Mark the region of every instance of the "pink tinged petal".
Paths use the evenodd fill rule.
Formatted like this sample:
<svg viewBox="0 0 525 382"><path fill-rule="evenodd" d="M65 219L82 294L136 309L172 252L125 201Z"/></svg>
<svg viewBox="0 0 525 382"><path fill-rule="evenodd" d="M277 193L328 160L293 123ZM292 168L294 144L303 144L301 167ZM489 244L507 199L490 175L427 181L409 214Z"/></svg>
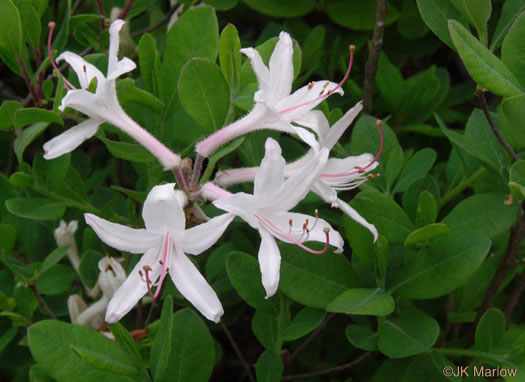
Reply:
<svg viewBox="0 0 525 382"><path fill-rule="evenodd" d="M119 33L122 27L125 23L122 19L117 19L111 24L110 29L110 41L108 59L108 70L107 77L109 81L118 77L122 74L126 73L136 68L136 65L133 61L126 57L119 61L118 59L119 41Z"/></svg>
<svg viewBox="0 0 525 382"><path fill-rule="evenodd" d="M102 83L106 81L106 79L102 73L93 65L89 63L80 56L72 52L66 51L59 56L56 60L58 62L64 60L71 66L77 75L80 84L83 89L87 89L89 85L93 78L97 77L97 86Z"/></svg>
<svg viewBox="0 0 525 382"><path fill-rule="evenodd" d="M100 239L108 245L116 249L133 253L145 253L148 249L161 245L162 237L156 233L150 232L144 229L136 229L107 221L92 214L87 213L84 214L86 222L95 232Z"/></svg>
<svg viewBox="0 0 525 382"><path fill-rule="evenodd" d="M325 147L331 150L339 140L346 130L351 124L363 108L362 101L360 101L352 108L328 130L323 134L321 143L323 147Z"/></svg>
<svg viewBox="0 0 525 382"><path fill-rule="evenodd" d="M45 152L44 157L46 159L52 159L58 157L75 149L86 140L92 137L97 132L98 126L103 122L99 120L90 118L67 130L61 134L42 145Z"/></svg>
<svg viewBox="0 0 525 382"><path fill-rule="evenodd" d="M255 216L258 207L257 198L252 195L240 192L226 198L213 201L213 204L218 208L238 216L249 224L253 228L257 229L259 225L258 221Z"/></svg>
<svg viewBox="0 0 525 382"><path fill-rule="evenodd" d="M197 255L203 252L212 246L220 238L235 216L234 214L224 214L217 217L213 218L207 222L196 226L186 230L184 236L182 247L183 251L193 255Z"/></svg>
<svg viewBox="0 0 525 382"><path fill-rule="evenodd" d="M261 243L258 255L258 259L260 266L262 282L266 292L266 298L273 296L276 292L278 287L280 276L280 266L281 258L279 249L274 238L271 233L262 227L258 229L261 236Z"/></svg>
<svg viewBox="0 0 525 382"><path fill-rule="evenodd" d="M338 207L355 221L361 225L369 230L372 234L374 238L374 244L378 237L378 232L374 225L369 223L355 210L347 203L340 199L337 199L332 203L332 207Z"/></svg>
<svg viewBox="0 0 525 382"><path fill-rule="evenodd" d="M218 171L215 177L215 182L220 186L226 187L230 185L249 182L253 182L256 174L258 170L258 167L249 167L245 168L241 168L221 171Z"/></svg>
<svg viewBox="0 0 525 382"><path fill-rule="evenodd" d="M144 204L142 216L147 230L159 234L170 233L175 241L182 239L185 225L185 216L178 199L179 199L174 189L175 183L170 183L153 187L148 195Z"/></svg>
<svg viewBox="0 0 525 382"><path fill-rule="evenodd" d="M116 292L109 303L106 313L105 320L109 323L113 323L118 321L132 309L135 305L148 291L147 285L144 278L140 275L139 270L144 275L143 267L150 266L149 276L150 280L155 280L158 278L162 268L158 261L159 259L159 248L151 248L143 255L126 280Z"/></svg>
<svg viewBox="0 0 525 382"><path fill-rule="evenodd" d="M361 176L357 170L364 167L374 160L373 154L365 153L357 156L351 156L344 158L329 158L321 174L342 174L351 172L355 172L355 177ZM376 162L365 170L362 170L367 172L372 170L379 164ZM331 178L327 178L323 180L327 180Z"/></svg>
<svg viewBox="0 0 525 382"><path fill-rule="evenodd" d="M254 72L257 78L259 85L259 89L266 94L270 89L270 73L268 69L264 63L259 53L256 49L252 48L244 48L244 49L239 50L249 58Z"/></svg>
<svg viewBox="0 0 525 382"><path fill-rule="evenodd" d="M294 120L294 124L295 123L308 128L315 132L319 137L319 141L328 132L329 128L329 123L323 112L319 110L312 110L302 115Z"/></svg>
<svg viewBox="0 0 525 382"><path fill-rule="evenodd" d="M261 162L261 165L254 179L254 195L257 197L263 197L271 195L274 195L275 191L282 185L284 181L283 170L286 163L283 157L281 148L277 142L272 138L268 138L265 143L265 155Z"/></svg>
<svg viewBox="0 0 525 382"><path fill-rule="evenodd" d="M270 95L273 105L282 99L286 97L291 93L293 77L293 44L290 35L285 32L281 32L277 43L275 47L269 62L270 86Z"/></svg>
<svg viewBox="0 0 525 382"><path fill-rule="evenodd" d="M190 260L189 260L179 247L175 247L171 265L170 266L170 275L174 284L179 291L189 302L193 304L198 311L209 320L218 323L224 312L221 304L215 292Z"/></svg>

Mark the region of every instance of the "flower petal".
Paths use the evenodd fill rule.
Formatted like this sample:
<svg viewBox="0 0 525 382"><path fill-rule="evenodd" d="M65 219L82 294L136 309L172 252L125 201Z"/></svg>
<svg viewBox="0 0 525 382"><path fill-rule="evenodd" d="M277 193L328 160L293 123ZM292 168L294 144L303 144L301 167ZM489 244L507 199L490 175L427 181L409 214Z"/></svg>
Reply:
<svg viewBox="0 0 525 382"><path fill-rule="evenodd" d="M321 174L340 174L352 172L356 172L355 177L361 176L362 174L357 173L356 169L357 170L364 167L369 164L373 160L374 156L370 153L366 153L356 156L349 156L345 158L329 158ZM376 162L369 167L364 171L368 172L374 169L379 164ZM328 177L323 180L330 180Z"/></svg>
<svg viewBox="0 0 525 382"><path fill-rule="evenodd" d="M200 224L185 231L182 247L184 252L194 255L197 255L203 252L212 246L222 235L235 216L236 215L230 213L218 216L202 224Z"/></svg>
<svg viewBox="0 0 525 382"><path fill-rule="evenodd" d="M269 70L264 63L259 53L256 49L252 48L244 48L239 51L244 54L249 58L254 72L257 78L259 85L259 89L265 94L269 94L270 88L270 74Z"/></svg>
<svg viewBox="0 0 525 382"><path fill-rule="evenodd" d="M322 139L321 145L331 150L339 140L346 130L351 124L357 116L362 109L362 101L360 101L353 107L329 129L323 134Z"/></svg>
<svg viewBox="0 0 525 382"><path fill-rule="evenodd" d="M64 60L71 66L77 75L80 84L83 89L87 89L90 83L95 76L97 79L97 86L102 83L106 81L106 79L102 73L93 65L89 63L80 56L72 52L66 51L57 57L56 61L58 62Z"/></svg>
<svg viewBox="0 0 525 382"><path fill-rule="evenodd" d="M111 24L110 29L110 39L108 59L108 66L107 79L111 80L116 78L123 74L135 69L136 65L133 61L126 57L119 61L118 59L119 41L119 32L125 23L122 19L117 19Z"/></svg>
<svg viewBox="0 0 525 382"><path fill-rule="evenodd" d="M231 213L238 216L244 220L253 228L257 229L259 225L258 220L254 217L257 210L257 198L250 194L239 192L229 197L221 199L214 200L213 204L218 208Z"/></svg>
<svg viewBox="0 0 525 382"><path fill-rule="evenodd" d="M307 127L313 131L318 135L320 140L326 133L329 129L329 123L323 112L319 110L312 110L294 119L294 123Z"/></svg>
<svg viewBox="0 0 525 382"><path fill-rule="evenodd" d="M163 234L169 231L175 241L182 239L185 226L185 216L180 203L180 198L174 190L175 183L171 183L153 187L149 193L144 204L142 216L147 230L156 233Z"/></svg>
<svg viewBox="0 0 525 382"><path fill-rule="evenodd" d="M254 195L257 197L273 196L275 192L284 182L283 170L286 163L283 157L281 148L277 142L272 138L268 138L265 143L265 155L261 162L260 167L256 174L254 181Z"/></svg>
<svg viewBox="0 0 525 382"><path fill-rule="evenodd" d="M88 213L84 214L86 222L95 232L100 239L110 246L119 250L126 251L132 253L143 253L152 248L160 245L162 237L157 234L148 231L144 229L138 229L130 228L126 226L110 222L95 215Z"/></svg>
<svg viewBox="0 0 525 382"><path fill-rule="evenodd" d="M266 298L273 296L276 292L278 287L280 276L280 266L281 258L279 249L272 234L262 227L258 229L261 236L261 243L258 255L258 259L260 266L262 282L266 292Z"/></svg>
<svg viewBox="0 0 525 382"><path fill-rule="evenodd" d="M135 305L148 291L147 285L138 272L143 270L143 266L149 266L152 270L149 274L150 280L156 280L160 274L161 266L158 262L159 256L159 248L151 248L143 255L126 280L116 292L109 303L106 313L105 320L109 323L113 323L118 321L132 309Z"/></svg>
<svg viewBox="0 0 525 382"><path fill-rule="evenodd" d="M103 122L95 118L90 118L69 129L45 143L43 146L44 152L45 150L44 158L49 160L70 152L75 149L86 140L93 136L97 132L98 126Z"/></svg>
<svg viewBox="0 0 525 382"><path fill-rule="evenodd" d="M224 312L221 304L215 292L190 260L186 256L176 245L170 267L170 275L174 284L182 295L191 303L195 306L195 308L209 320L218 323Z"/></svg>
<svg viewBox="0 0 525 382"><path fill-rule="evenodd" d="M355 210L347 203L340 199L336 199L332 205L332 207L338 207L349 216L358 223L368 229L372 234L374 238L374 244L378 237L378 232L374 225L369 223Z"/></svg>
<svg viewBox="0 0 525 382"><path fill-rule="evenodd" d="M291 94L293 75L294 70L293 65L293 44L290 35L285 32L281 32L277 43L275 47L269 62L270 88L270 95L271 103L275 104L284 98Z"/></svg>

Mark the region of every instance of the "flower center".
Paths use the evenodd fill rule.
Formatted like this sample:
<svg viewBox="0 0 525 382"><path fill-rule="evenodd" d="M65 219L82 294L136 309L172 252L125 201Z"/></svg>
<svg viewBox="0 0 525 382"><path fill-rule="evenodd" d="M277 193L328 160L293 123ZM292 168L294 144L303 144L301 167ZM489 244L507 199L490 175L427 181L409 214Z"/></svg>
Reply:
<svg viewBox="0 0 525 382"><path fill-rule="evenodd" d="M55 62L52 56L51 49L51 44L54 28L56 27L56 23L54 22L50 22L49 21L48 26L50 28L48 38L48 55L52 66L62 78L67 87L71 90L76 90L76 87L73 85L63 76Z"/></svg>
<svg viewBox="0 0 525 382"><path fill-rule="evenodd" d="M170 259L169 253L172 245L172 237L167 232L161 249L162 253L162 259L158 261L162 268L160 276L158 281L152 280L150 277L150 273L154 270L148 265L143 266L142 270L139 270L139 274L142 280L146 283L149 295L155 300L159 295L166 275L169 271L168 263ZM155 291L153 294L152 287L157 286Z"/></svg>

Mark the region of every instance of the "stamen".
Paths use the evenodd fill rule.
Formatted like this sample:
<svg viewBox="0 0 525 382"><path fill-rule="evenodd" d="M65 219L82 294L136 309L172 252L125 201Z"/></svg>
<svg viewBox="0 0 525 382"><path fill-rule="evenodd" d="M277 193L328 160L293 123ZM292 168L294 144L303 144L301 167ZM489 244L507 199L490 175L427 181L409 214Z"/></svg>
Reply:
<svg viewBox="0 0 525 382"><path fill-rule="evenodd" d="M310 90L312 89L315 84L315 82L310 82L308 85L307 89Z"/></svg>
<svg viewBox="0 0 525 382"><path fill-rule="evenodd" d="M51 44L53 32L55 27L56 27L56 23L54 22L50 22L49 21L48 26L50 29L48 37L48 55L52 66L57 72L57 74L61 76L64 82L69 88L68 90L74 90L77 88L71 84L62 74L56 64L52 56L51 49Z"/></svg>
<svg viewBox="0 0 525 382"><path fill-rule="evenodd" d="M349 45L350 54L350 58L348 67L346 72L341 82L336 86L333 89L329 90L324 95L324 91L329 82L326 83L323 89L318 97L314 99L298 105L290 107L279 112L279 114L283 114L287 112L295 110L308 105L312 103L319 102L323 100L333 93L333 92L337 90L345 83L348 78L352 68L355 49L355 45ZM311 89L309 84L307 89Z"/></svg>
<svg viewBox="0 0 525 382"><path fill-rule="evenodd" d="M381 155L383 150L383 146L384 142L382 128L382 120L377 120L376 125L378 128L380 136L380 147L378 152L371 162L369 162L366 166L362 167L354 167L359 169L357 170L346 173L334 174L321 174L320 177L326 178L330 178L343 177L358 174L362 174L366 172L365 170L377 161ZM372 175L376 175L372 177L380 176L378 174L369 174ZM368 180L369 179L367 175Z"/></svg>
<svg viewBox="0 0 525 382"><path fill-rule="evenodd" d="M293 219L290 218L289 221L289 234L291 234L292 227L293 223Z"/></svg>
<svg viewBox="0 0 525 382"><path fill-rule="evenodd" d="M143 268L145 272L146 283L149 295L154 299L156 299L156 298L152 292L151 287L152 283L150 279L149 278L149 272L152 271L151 267L148 266L144 266ZM160 289L159 286L158 289Z"/></svg>

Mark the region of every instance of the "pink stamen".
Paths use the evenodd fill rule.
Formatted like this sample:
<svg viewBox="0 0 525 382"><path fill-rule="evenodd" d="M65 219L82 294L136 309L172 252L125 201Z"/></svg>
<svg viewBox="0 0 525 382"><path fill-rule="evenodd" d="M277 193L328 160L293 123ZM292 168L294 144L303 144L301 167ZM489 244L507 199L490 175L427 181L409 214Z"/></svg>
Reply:
<svg viewBox="0 0 525 382"><path fill-rule="evenodd" d="M330 90L325 93L324 91L327 85L323 89L318 97L314 99L298 105L290 107L279 112L279 114L283 114L287 112L292 111L316 102L321 101L325 99L344 84L348 78L352 68L354 55L355 47L354 45L350 45L349 50L350 48L350 59L348 67L344 77L340 83L334 88ZM313 83L308 84L308 91L313 87Z"/></svg>
<svg viewBox="0 0 525 382"><path fill-rule="evenodd" d="M361 167L356 170L347 173L333 174L321 174L320 177L329 178L341 177L365 173L367 168L368 168L376 162L382 154L384 141L382 130L382 121L377 119L376 124L378 128L380 136L380 147L378 152L371 162L368 163L365 167Z"/></svg>
<svg viewBox="0 0 525 382"><path fill-rule="evenodd" d="M48 25L50 29L48 37L48 42L47 46L48 50L48 55L52 66L62 78L65 84L72 90L76 90L76 87L69 82L61 73L52 56L51 49L51 44L53 32L55 27L56 27L56 23L54 22L49 22Z"/></svg>
<svg viewBox="0 0 525 382"><path fill-rule="evenodd" d="M153 281L149 279L149 272L153 270L148 266L144 266L145 277L149 295L154 299L155 299L159 296L165 277L169 270L167 266L168 262L168 255L169 249L171 245L171 238L168 232L165 238L163 252L163 259L158 261L162 267L161 274L159 280L155 285L158 286L153 294L151 286L154 286ZM142 273L140 270L139 272L142 279Z"/></svg>
<svg viewBox="0 0 525 382"><path fill-rule="evenodd" d="M149 273L152 269L148 266L144 266L143 268L145 273L146 283L149 295L154 299L155 299L155 297L152 292L151 287L152 283L150 279L149 278ZM142 274L141 275L142 277Z"/></svg>
<svg viewBox="0 0 525 382"><path fill-rule="evenodd" d="M270 227L292 243L296 245L306 251L313 254L319 254L317 255L323 254L328 250L329 246L329 233L330 229L326 227L324 230L326 236L326 240L325 247L321 250L317 251L310 248L304 245L298 241L288 234L287 234L282 231L263 215L256 214L255 217L262 222Z"/></svg>

